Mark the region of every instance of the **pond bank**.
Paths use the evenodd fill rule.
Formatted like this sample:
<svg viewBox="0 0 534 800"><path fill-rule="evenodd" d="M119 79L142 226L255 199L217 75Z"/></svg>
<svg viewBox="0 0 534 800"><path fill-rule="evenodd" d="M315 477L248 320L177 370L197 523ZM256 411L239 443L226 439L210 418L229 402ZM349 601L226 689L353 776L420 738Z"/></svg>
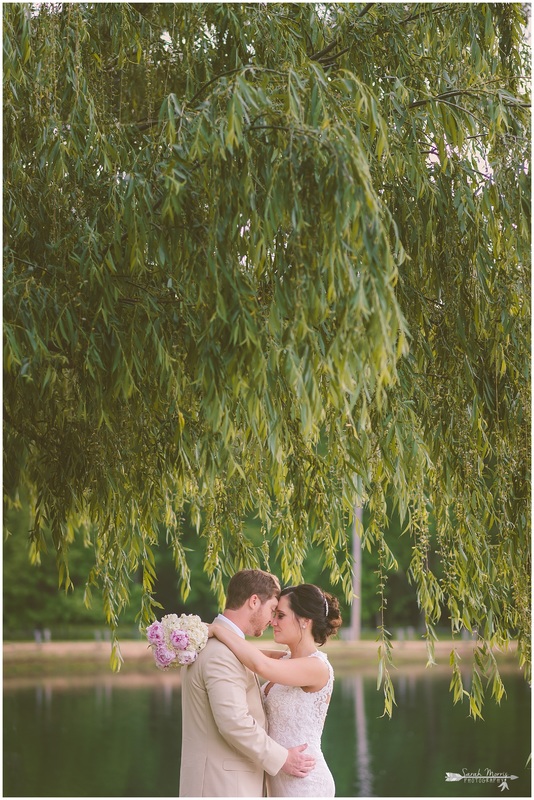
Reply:
<svg viewBox="0 0 534 800"><path fill-rule="evenodd" d="M12 678L60 675L78 676L111 673L109 662L111 651L110 642L98 641L69 642L51 641L42 643L28 642L4 642L3 647L3 670L4 682ZM376 673L378 662L378 642L366 640L357 642L343 641L331 641L324 649L338 674L349 673L356 671L371 674ZM151 652L144 640L121 640L120 649L124 661L119 676L135 675L139 677L157 674ZM427 656L426 643L420 640L408 641L393 641L392 654L395 671L408 670L412 673L426 670ZM475 643L470 640L443 640L435 643L435 665L431 670L450 671L449 660L451 651L455 648L460 656L463 668L470 670ZM516 647L513 643L506 653L496 653L497 660L502 671L519 670L516 653ZM269 648L273 646L272 641L263 640L256 645ZM173 676L179 677L179 670L170 670ZM167 678L169 673L160 673Z"/></svg>

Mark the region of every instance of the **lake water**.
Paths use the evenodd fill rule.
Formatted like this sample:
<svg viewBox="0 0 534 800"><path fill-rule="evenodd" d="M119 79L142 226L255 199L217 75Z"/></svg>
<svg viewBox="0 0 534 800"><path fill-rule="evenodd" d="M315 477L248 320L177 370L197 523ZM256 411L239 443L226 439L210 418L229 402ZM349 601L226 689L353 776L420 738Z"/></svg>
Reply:
<svg viewBox="0 0 534 800"><path fill-rule="evenodd" d="M382 718L382 699L373 674L337 677L323 739L324 753L336 780L337 797L488 797L531 796L531 770L528 760L531 750L530 689L519 675L505 675L507 698L498 706L488 699L484 711L484 721L469 719L467 703L454 706L448 689L449 675L402 671L394 676L398 704L392 719ZM154 678L116 675L91 678L46 678L31 682L5 680L3 709L4 723L3 796L47 797L176 797L178 793L181 728L181 701L179 684L169 672ZM475 773L477 781L445 782L445 773ZM504 785L492 777L492 773L516 775ZM490 777L483 783L478 776Z"/></svg>

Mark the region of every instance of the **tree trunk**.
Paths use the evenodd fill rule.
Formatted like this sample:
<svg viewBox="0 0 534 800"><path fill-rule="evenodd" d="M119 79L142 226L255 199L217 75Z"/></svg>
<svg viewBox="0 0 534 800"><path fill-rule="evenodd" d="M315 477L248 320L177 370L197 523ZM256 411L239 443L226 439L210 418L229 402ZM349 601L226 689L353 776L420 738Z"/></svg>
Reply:
<svg viewBox="0 0 534 800"><path fill-rule="evenodd" d="M359 641L361 637L361 573L362 551L361 545L362 523L363 509L355 505L354 512L352 539L353 567L353 600L351 614L350 640Z"/></svg>

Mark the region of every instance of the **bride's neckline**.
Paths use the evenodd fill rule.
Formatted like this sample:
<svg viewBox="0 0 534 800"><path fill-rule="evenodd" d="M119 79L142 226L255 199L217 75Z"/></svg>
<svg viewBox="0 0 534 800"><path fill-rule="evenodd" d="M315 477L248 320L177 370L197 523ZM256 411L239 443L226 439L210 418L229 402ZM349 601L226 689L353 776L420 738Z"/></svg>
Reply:
<svg viewBox="0 0 534 800"><path fill-rule="evenodd" d="M263 689L264 697L266 698L275 684L277 683L270 681L264 685ZM301 657L305 658L313 656L320 653L319 649L315 649L312 653L310 653L306 656L295 656L296 658ZM306 694L313 694L318 692L307 692L302 687L298 687ZM288 650L285 657L289 656L291 659L291 652Z"/></svg>
<svg viewBox="0 0 534 800"><path fill-rule="evenodd" d="M312 651L312 652L305 655L297 655L293 656L290 650L286 651L290 658L305 658L310 657L320 652L318 650L316 647L316 649Z"/></svg>

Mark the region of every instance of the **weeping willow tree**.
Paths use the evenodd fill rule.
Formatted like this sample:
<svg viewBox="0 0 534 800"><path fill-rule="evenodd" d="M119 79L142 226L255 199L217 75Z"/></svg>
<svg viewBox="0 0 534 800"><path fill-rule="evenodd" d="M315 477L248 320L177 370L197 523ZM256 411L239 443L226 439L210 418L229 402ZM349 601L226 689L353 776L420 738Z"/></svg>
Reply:
<svg viewBox="0 0 534 800"><path fill-rule="evenodd" d="M213 4L4 4L4 489L7 508L29 495L34 521L28 538L34 562L47 547L57 554L60 583L69 588L68 549L76 535L95 551L86 591L101 591L109 624L115 630L134 574L143 574L142 625L154 616L156 526L163 524L185 598L191 583L181 533L185 521L195 524L207 574L219 598L227 575L245 566L266 566L278 554L284 581L299 581L310 544L321 547L325 567L350 597L352 569L348 537L354 506L367 507L362 545L378 552L377 598L380 675L388 714L394 702L384 586L395 563L395 544L385 536L390 498L412 542L409 576L425 620L430 662L437 621L478 634L469 709L479 716L487 678L498 700L504 691L492 652L516 638L521 666L530 664L529 435L529 56L525 40L526 12L522 4ZM261 520L263 543L249 541L242 522L252 514ZM455 701L465 696L454 648L451 657Z"/></svg>

